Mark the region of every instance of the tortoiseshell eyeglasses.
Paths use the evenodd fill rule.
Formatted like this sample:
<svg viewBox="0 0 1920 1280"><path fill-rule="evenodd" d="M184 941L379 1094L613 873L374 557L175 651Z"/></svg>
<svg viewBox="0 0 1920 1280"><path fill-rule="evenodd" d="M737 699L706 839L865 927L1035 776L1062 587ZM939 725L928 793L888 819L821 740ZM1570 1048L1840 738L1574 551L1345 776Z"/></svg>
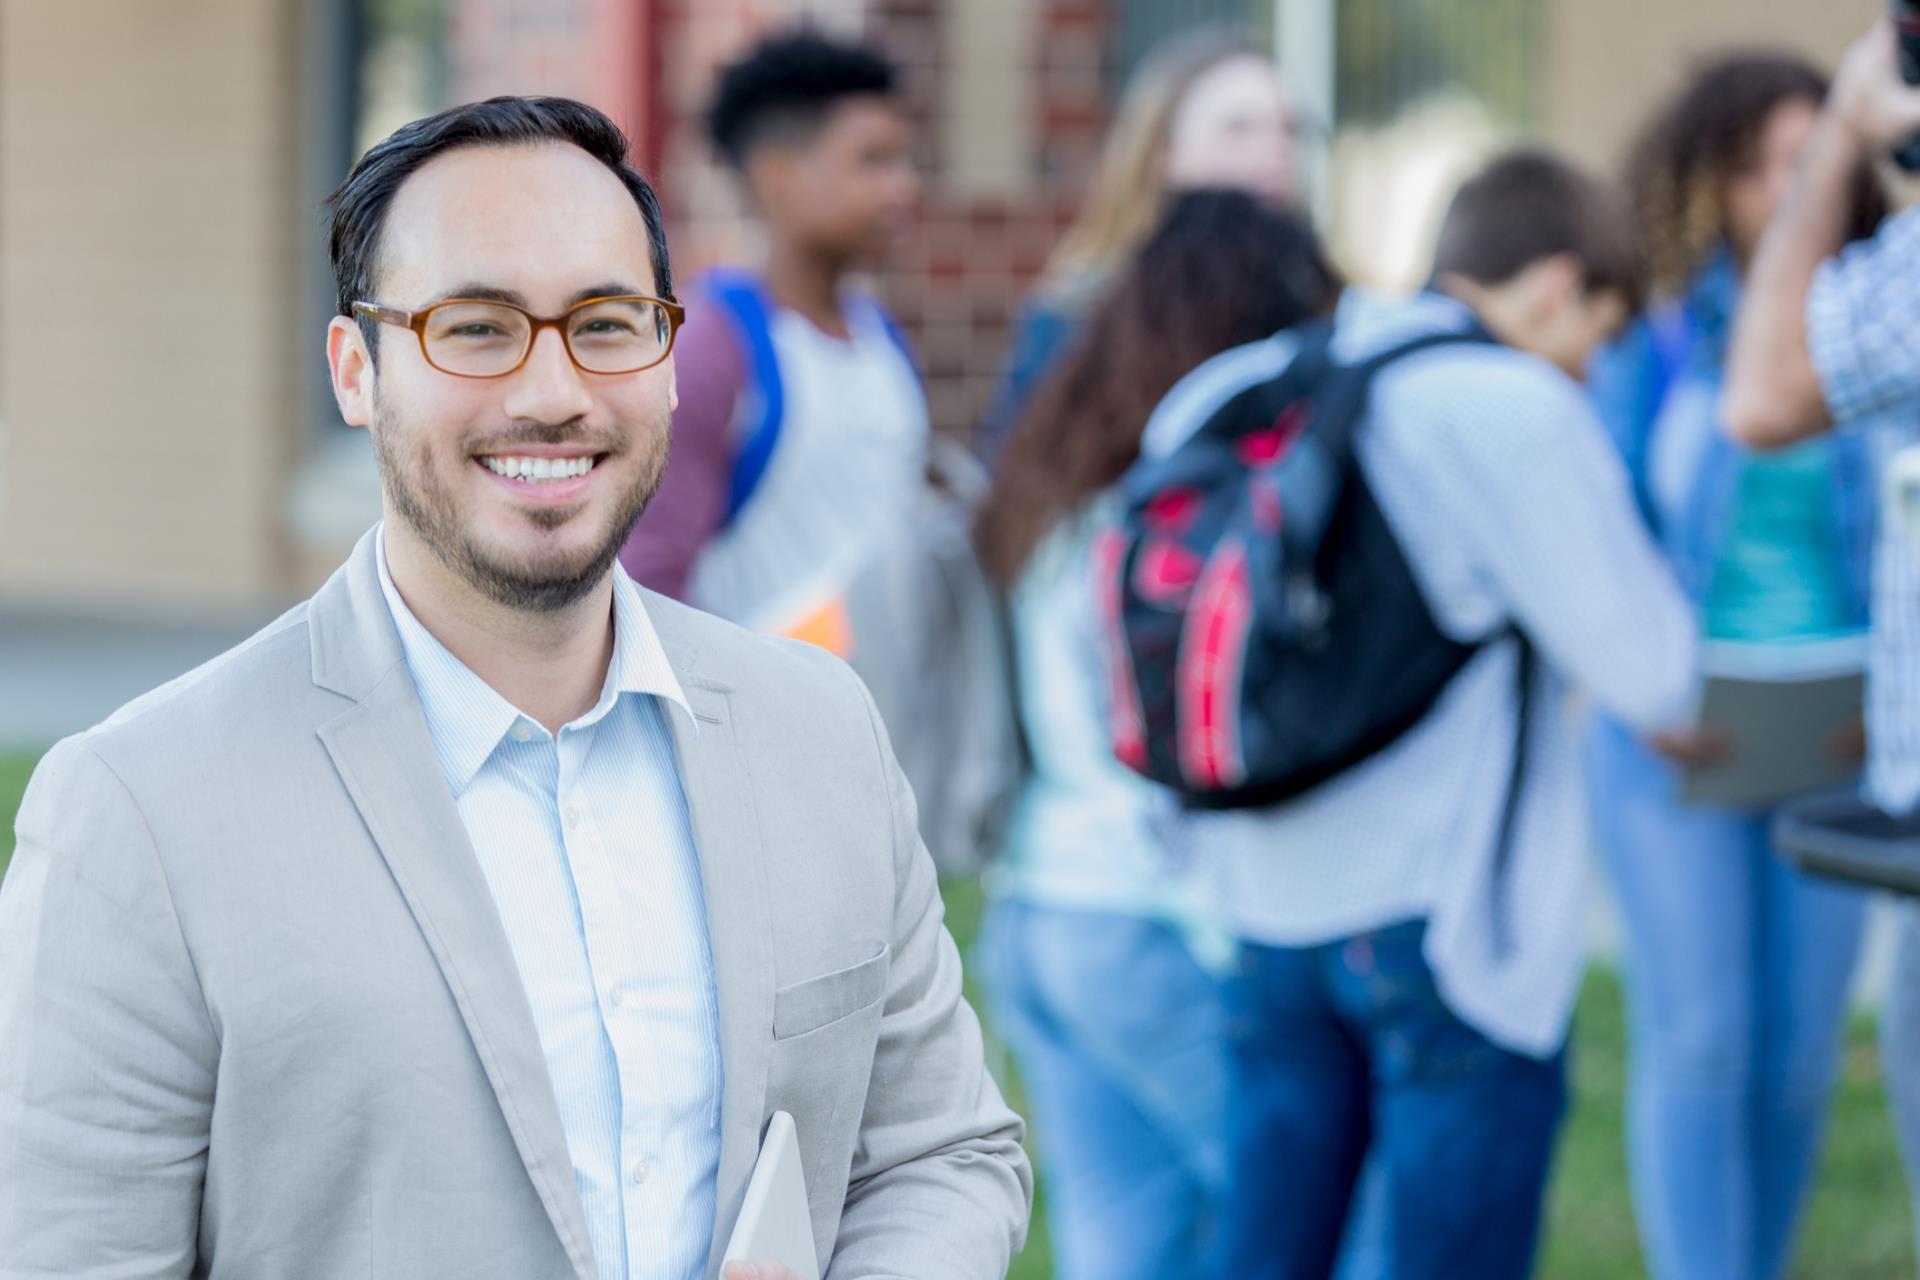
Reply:
<svg viewBox="0 0 1920 1280"><path fill-rule="evenodd" d="M550 327L558 330L571 360L583 372L606 375L634 373L656 366L667 358L686 312L677 301L633 294L585 299L557 317L539 317L518 306L496 300L450 299L415 312L357 300L351 307L356 316L414 331L427 364L447 374L472 378L499 378L515 373L526 363L539 330Z"/></svg>

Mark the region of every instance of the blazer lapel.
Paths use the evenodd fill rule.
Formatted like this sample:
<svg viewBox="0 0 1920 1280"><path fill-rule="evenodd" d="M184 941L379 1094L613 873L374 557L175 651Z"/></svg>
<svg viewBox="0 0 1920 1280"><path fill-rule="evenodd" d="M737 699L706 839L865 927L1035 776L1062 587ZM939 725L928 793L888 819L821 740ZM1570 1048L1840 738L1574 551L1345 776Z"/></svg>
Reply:
<svg viewBox="0 0 1920 1280"><path fill-rule="evenodd" d="M354 698L357 704L323 726L318 733L416 920L446 980L532 1182L580 1279L593 1280L595 1266L563 1128L534 1022L504 928L444 778L380 588L369 534L347 565L314 599L311 615L316 682Z"/></svg>
<svg viewBox="0 0 1920 1280"><path fill-rule="evenodd" d="M714 1235L709 1274L717 1272L727 1230L737 1216L761 1136L761 1116L767 1088L773 1013L773 984L769 921L756 810L733 723L727 687L693 675L688 655L668 649L695 716L693 726L680 716L668 715L700 864L714 971L723 1067L722 1142L716 1188Z"/></svg>

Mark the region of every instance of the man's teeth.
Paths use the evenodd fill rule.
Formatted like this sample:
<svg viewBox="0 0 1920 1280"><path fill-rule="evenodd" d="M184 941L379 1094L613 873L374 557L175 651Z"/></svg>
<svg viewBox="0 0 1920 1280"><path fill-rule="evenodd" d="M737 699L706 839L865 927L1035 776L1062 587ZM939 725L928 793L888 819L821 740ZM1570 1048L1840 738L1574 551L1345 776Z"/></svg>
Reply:
<svg viewBox="0 0 1920 1280"><path fill-rule="evenodd" d="M564 480L584 475L594 467L595 459L591 456L560 458L501 456L483 456L480 461L490 470L504 477L536 482Z"/></svg>

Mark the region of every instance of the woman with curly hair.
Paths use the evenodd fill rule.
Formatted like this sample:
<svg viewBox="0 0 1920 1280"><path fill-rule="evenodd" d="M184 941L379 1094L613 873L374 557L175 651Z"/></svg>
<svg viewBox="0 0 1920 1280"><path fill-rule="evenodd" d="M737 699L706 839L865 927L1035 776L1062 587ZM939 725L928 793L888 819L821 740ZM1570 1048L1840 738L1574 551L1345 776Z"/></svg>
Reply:
<svg viewBox="0 0 1920 1280"><path fill-rule="evenodd" d="M1604 717L1595 727L1591 759L1596 831L1624 912L1631 1038L1628 1138L1635 1207L1649 1269L1656 1280L1765 1280L1785 1273L1838 1062L1840 1026L1859 936L1863 900L1853 891L1804 877L1773 854L1769 812L1690 804L1681 799L1679 769ZM1817 69L1791 54L1728 54L1702 67L1643 131L1627 173L1656 286L1658 302L1594 367L1593 394L1631 470L1643 512L1701 613L1703 637L1752 645L1792 645L1859 631L1866 622L1867 554L1873 516L1867 470L1857 442L1832 436L1764 456L1739 449L1720 429L1716 406L1742 275L1818 114L1827 82ZM1863 168L1854 186L1855 233L1868 233L1884 208L1872 175Z"/></svg>
<svg viewBox="0 0 1920 1280"><path fill-rule="evenodd" d="M1047 1211L1058 1276L1065 1280L1207 1280L1224 1272L1208 1251L1226 1184L1227 1016L1221 983L1189 946L1205 933L1194 886L1162 839L1174 802L1114 759L1089 562L1093 533L1115 513L1114 486L1135 459L1149 414L1176 381L1209 358L1330 309L1338 286L1308 225L1242 192L1196 191L1174 198L1164 220L1122 270L1017 422L976 530L983 566L1007 593L1020 714L1031 764L993 874L980 948L993 1015L1019 1066L1047 1179Z"/></svg>

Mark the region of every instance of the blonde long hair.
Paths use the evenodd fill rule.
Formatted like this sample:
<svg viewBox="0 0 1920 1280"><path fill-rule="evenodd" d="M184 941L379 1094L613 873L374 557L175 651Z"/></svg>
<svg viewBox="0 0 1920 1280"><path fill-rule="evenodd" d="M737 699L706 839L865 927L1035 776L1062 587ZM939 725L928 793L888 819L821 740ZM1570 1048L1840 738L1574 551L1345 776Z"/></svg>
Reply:
<svg viewBox="0 0 1920 1280"><path fill-rule="evenodd" d="M1203 30L1164 46L1138 68L1122 94L1078 218L1059 241L1042 275L1041 288L1055 289L1076 281L1105 279L1115 273L1147 239L1159 221L1166 202L1165 161L1174 117L1191 86L1205 74L1225 62L1248 56L1271 62L1271 54L1245 35L1229 30Z"/></svg>

